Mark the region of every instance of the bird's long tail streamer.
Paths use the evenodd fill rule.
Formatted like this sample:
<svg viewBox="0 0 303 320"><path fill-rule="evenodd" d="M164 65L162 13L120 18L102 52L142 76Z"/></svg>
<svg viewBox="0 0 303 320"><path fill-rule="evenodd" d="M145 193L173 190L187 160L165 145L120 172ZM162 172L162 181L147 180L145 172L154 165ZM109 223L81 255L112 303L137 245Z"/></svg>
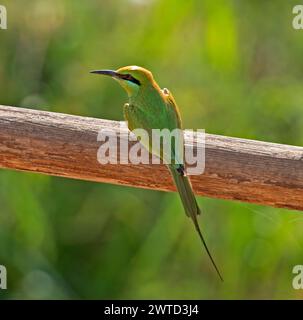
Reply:
<svg viewBox="0 0 303 320"><path fill-rule="evenodd" d="M190 181L187 176L183 172L179 170L178 165L169 165L168 167L173 177L176 186L180 195L181 199L186 215L191 218L194 224L195 228L208 255L219 277L223 282L223 278L209 250L205 240L203 236L198 222L197 217L201 212L195 197Z"/></svg>

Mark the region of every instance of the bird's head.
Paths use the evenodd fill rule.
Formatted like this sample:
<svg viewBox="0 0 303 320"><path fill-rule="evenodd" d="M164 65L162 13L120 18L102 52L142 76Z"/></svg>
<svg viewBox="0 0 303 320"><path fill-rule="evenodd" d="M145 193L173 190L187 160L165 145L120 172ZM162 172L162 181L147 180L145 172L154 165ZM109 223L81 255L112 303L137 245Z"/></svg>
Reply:
<svg viewBox="0 0 303 320"><path fill-rule="evenodd" d="M129 96L133 96L137 94L141 88L143 88L149 85L154 83L154 81L152 73L146 69L136 66L128 66L117 69L116 71L112 70L99 70L91 71L91 73L98 74L107 75L118 81L121 86L126 90Z"/></svg>

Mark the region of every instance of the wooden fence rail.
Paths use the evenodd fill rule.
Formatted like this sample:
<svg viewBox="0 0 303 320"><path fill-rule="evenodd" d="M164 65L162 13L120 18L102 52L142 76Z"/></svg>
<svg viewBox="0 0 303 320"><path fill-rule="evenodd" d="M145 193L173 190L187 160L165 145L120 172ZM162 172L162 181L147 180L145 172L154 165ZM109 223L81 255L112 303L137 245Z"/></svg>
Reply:
<svg viewBox="0 0 303 320"><path fill-rule="evenodd" d="M0 106L0 168L28 171L69 178L102 182L167 191L175 191L168 171L164 165L132 165L114 164L100 165L97 160L97 152L101 144L97 140L97 136L100 129L106 129L114 134L120 131L120 122L71 115L4 106ZM205 154L206 158L206 168L203 175L191 176L192 184L197 194L211 197L236 200L272 206L303 210L303 147L285 145L207 134ZM197 142L202 138L197 134Z"/></svg>

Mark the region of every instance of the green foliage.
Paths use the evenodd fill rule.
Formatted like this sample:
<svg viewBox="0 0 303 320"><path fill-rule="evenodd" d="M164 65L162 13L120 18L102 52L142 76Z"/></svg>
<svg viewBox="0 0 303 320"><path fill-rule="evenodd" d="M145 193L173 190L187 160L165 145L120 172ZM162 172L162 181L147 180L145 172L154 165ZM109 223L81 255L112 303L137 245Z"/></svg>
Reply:
<svg viewBox="0 0 303 320"><path fill-rule="evenodd" d="M207 132L298 145L303 143L302 104L303 32L292 29L292 7L298 1L276 1L146 0L82 1L60 0L2 1L8 11L8 31L0 30L0 103L81 115L120 120L126 96L116 83L92 76L87 72L97 68L116 68L126 65L137 64L152 70L160 85L170 89L178 102L186 128L205 128ZM303 220L300 213L260 206L220 200L198 198L204 212L200 220L210 248L224 275L225 283L220 282L203 250L191 223L185 216L177 195L105 184L100 184L1 170L0 175L0 264L4 264L8 271L8 291L0 291L1 298L248 298L300 298L300 293L292 288L292 269L295 264L302 264Z"/></svg>

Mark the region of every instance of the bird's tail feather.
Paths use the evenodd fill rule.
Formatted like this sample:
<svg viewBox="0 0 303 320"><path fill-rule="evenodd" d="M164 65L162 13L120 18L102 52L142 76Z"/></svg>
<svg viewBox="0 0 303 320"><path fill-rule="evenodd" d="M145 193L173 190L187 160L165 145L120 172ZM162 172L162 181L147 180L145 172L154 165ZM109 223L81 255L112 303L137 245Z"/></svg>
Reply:
<svg viewBox="0 0 303 320"><path fill-rule="evenodd" d="M173 177L176 186L179 193L186 215L191 218L194 224L195 228L206 251L217 273L223 282L223 279L219 270L206 244L206 242L203 236L198 222L197 217L201 212L195 197L190 181L183 171L178 170L177 165L169 165L168 167Z"/></svg>
<svg viewBox="0 0 303 320"><path fill-rule="evenodd" d="M188 178L183 172L179 171L176 169L176 165L170 165L169 168L174 180L174 182L179 192L181 199L186 215L190 217L194 214L195 216L201 214L201 212L196 200L194 193L193 193L191 184Z"/></svg>

